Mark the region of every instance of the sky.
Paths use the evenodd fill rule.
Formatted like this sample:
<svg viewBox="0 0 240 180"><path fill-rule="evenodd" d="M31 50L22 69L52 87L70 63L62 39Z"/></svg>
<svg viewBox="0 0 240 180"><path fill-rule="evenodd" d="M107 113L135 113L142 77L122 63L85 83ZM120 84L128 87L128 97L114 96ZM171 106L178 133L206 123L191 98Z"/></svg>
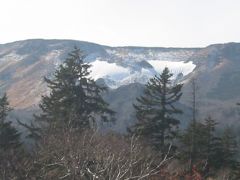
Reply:
<svg viewBox="0 0 240 180"><path fill-rule="evenodd" d="M240 0L0 0L0 44L20 40L37 38L52 39L70 39L87 41L112 46L147 46L170 47L203 47L211 44L231 42L240 42Z"/></svg>

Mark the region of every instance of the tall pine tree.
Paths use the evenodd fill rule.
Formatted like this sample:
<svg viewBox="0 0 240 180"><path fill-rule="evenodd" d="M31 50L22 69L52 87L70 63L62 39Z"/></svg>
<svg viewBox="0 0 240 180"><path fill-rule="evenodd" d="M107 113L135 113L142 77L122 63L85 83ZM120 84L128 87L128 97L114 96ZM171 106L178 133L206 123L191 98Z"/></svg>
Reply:
<svg viewBox="0 0 240 180"><path fill-rule="evenodd" d="M132 129L133 132L138 134L142 136L148 140L154 147L162 153L162 159L166 154L169 147L169 143L172 139L176 137L176 132L180 121L173 116L176 114L182 113L182 111L175 107L175 103L180 100L181 94L182 84L173 84L171 80L173 74L169 72L169 68L165 68L161 74L149 80L149 81L146 85L145 90L143 96L137 98L137 103L133 105L136 111L136 116L138 121L136 125Z"/></svg>
<svg viewBox="0 0 240 180"><path fill-rule="evenodd" d="M7 96L5 93L0 99L0 150L2 151L6 151L13 148L14 149L20 146L20 133L12 126L11 122L6 119L9 113L12 109L9 105L8 101Z"/></svg>
<svg viewBox="0 0 240 180"><path fill-rule="evenodd" d="M223 152L222 156L223 160L223 166L225 167L232 168L236 168L234 167L238 166L237 156L238 152L238 146L237 142L236 137L232 128L228 127L227 126L224 130L224 131L221 138L222 148L222 152Z"/></svg>
<svg viewBox="0 0 240 180"><path fill-rule="evenodd" d="M55 126L59 126L71 128L75 128L82 129L89 128L96 124L96 118L100 119L105 122L112 121L114 112L108 108L108 104L104 100L100 94L106 89L97 85L95 81L90 77L90 69L91 65L84 62L84 55L79 49L75 48L72 52L69 53L67 58L59 68L59 69L55 71L54 77L50 79L45 77L45 82L46 82L51 91L49 95L43 96L40 105L42 112L40 116L36 116L38 120L44 120L48 125Z"/></svg>
<svg viewBox="0 0 240 180"><path fill-rule="evenodd" d="M179 157L183 160L185 161L189 161L189 163L191 167L189 170L190 170L190 173L192 173L191 171L193 166L199 163L199 161L204 160L205 158L203 151L205 151L206 145L206 129L203 123L197 122L190 122L188 126L183 132L180 137L181 147L181 153ZM193 154L192 156L193 148L193 142L192 140L194 136L194 161L192 161L193 159Z"/></svg>
<svg viewBox="0 0 240 180"><path fill-rule="evenodd" d="M204 148L201 153L203 154L203 159L205 159L204 165L203 169L206 176L214 175L214 174L218 168L219 169L222 165L223 162L222 151L223 153L222 148L221 139L220 137L216 135L216 126L218 123L210 116L206 118L204 124L205 132L201 138L205 141L201 144Z"/></svg>
<svg viewBox="0 0 240 180"><path fill-rule="evenodd" d="M193 127L193 122L189 124L188 128L184 131L181 137L181 143L182 143L180 156L179 157L183 160L187 161L191 161L192 144L191 139L194 134L195 149L194 154L194 163L191 165L197 167L200 172L206 176L212 176L216 175L217 171L222 168L226 168L233 169L238 167L238 163L236 159L237 147L236 140L231 130L227 129L224 132L221 136L217 135L216 128L217 124L215 120L208 116L203 123L197 121Z"/></svg>
<svg viewBox="0 0 240 180"><path fill-rule="evenodd" d="M18 177L16 178L22 179L18 164L19 165L21 161L20 160L23 155L22 153L21 155L22 149L20 138L20 133L13 127L11 122L6 120L9 113L12 109L9 105L8 101L7 96L5 93L0 99L0 179L14 179L13 176Z"/></svg>

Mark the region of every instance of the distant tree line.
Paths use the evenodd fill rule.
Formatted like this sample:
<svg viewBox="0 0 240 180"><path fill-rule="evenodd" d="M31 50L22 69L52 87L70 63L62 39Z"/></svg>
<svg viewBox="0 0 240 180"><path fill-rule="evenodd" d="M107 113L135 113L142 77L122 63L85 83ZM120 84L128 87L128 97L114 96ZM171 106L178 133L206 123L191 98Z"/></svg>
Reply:
<svg viewBox="0 0 240 180"><path fill-rule="evenodd" d="M55 72L51 78L44 78L50 90L49 94L43 96L39 106L42 113L35 114L32 122L26 124L18 121L20 125L26 128L29 133L27 137L32 139L34 143L30 149L21 141L20 133L6 118L12 109L9 105L6 93L0 99L0 179L6 180L19 179L63 179L104 180L167 179L199 179L216 178L222 173L229 179L236 180L240 178L240 168L238 158L238 145L234 132L228 126L221 134L218 130L218 123L210 116L203 121L199 120L196 115L196 103L197 99L196 80L192 81L192 106L192 114L191 121L185 129L178 128L181 123L177 115L184 113L178 106L182 93L183 84L175 83L173 79L173 75L167 67L159 74L149 80L142 95L136 99L133 105L135 109L137 122L134 126L129 127L127 136L109 132L102 132L97 129L102 125L107 125L115 122L115 112L110 109L108 104L102 97L102 93L108 89L99 85L91 78L90 65L84 61L85 55L76 47ZM172 165L173 169L169 169Z"/></svg>

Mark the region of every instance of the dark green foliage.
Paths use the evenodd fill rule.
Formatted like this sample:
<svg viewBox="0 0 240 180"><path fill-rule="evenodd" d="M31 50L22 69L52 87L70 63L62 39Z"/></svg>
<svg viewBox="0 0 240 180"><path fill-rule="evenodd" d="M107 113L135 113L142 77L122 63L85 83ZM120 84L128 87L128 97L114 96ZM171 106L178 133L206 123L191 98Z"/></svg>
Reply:
<svg viewBox="0 0 240 180"><path fill-rule="evenodd" d="M192 151L193 146L193 142L194 144L195 149L194 152L194 158L196 162L197 160L195 159L199 159L198 160L203 158L203 154L202 153L205 147L204 145L205 143L205 139L204 137L206 132L204 126L204 124L197 122L196 121L195 125L191 122L187 128L182 134L180 140L182 144L181 150L182 152L180 158L186 160L190 160L190 156ZM193 139L194 136L194 143L192 139Z"/></svg>
<svg viewBox="0 0 240 180"><path fill-rule="evenodd" d="M27 129L29 132L27 136L25 137L28 138L35 140L36 142L41 139L41 128L40 128L33 124L33 122L29 123L31 124L24 123L17 119L18 124L23 127Z"/></svg>
<svg viewBox="0 0 240 180"><path fill-rule="evenodd" d="M8 114L8 113L13 109L9 107L9 105L6 94L4 94L4 96L0 98L0 150L6 151L12 148L16 148L21 144L20 141L20 135L16 129L11 125L11 122L6 121Z"/></svg>
<svg viewBox="0 0 240 180"><path fill-rule="evenodd" d="M210 117L209 117L205 119L205 125L204 123L205 129L205 134L202 138L206 139L203 145L205 146L204 149L203 154L204 152L204 157L206 160L206 171L209 172L209 168L214 167L212 168L218 169L221 163L221 157L218 156L221 155L222 151L221 142L221 138L217 137L216 132L216 128L217 122L216 124L215 120Z"/></svg>
<svg viewBox="0 0 240 180"><path fill-rule="evenodd" d="M21 144L19 140L20 139L20 135L17 130L13 127L11 126L11 122L6 122L4 123L0 123L0 149L5 151L5 150L13 148L16 148Z"/></svg>
<svg viewBox="0 0 240 180"><path fill-rule="evenodd" d="M191 166L191 159L192 161L192 166L197 166L198 170L202 171L204 174L208 176L208 175L212 174L212 170L218 168L222 160L220 156L221 156L222 153L221 144L220 138L217 137L215 133L215 129L217 124L211 117L207 117L209 118L206 118L204 123L196 122L192 122L183 133L180 140L182 144L181 150L180 159L184 160L186 162L190 161L189 162ZM193 142L193 138L194 136L194 140Z"/></svg>
<svg viewBox="0 0 240 180"><path fill-rule="evenodd" d="M226 127L221 138L222 148L223 153L222 155L224 168L225 167L233 168L236 167L238 163L237 160L238 147L235 135L234 134L233 129Z"/></svg>
<svg viewBox="0 0 240 180"><path fill-rule="evenodd" d="M25 178L21 178L22 174L22 169L20 165L20 161L21 157L20 151L22 150L21 146L20 137L20 133L12 126L11 122L7 121L6 119L8 115L8 113L13 109L9 107L9 105L6 93L4 96L0 98L0 179L14 179L12 175L14 174L15 177L18 177L18 179L23 179Z"/></svg>
<svg viewBox="0 0 240 180"><path fill-rule="evenodd" d="M238 180L240 177L240 166L238 158L238 152L239 154L238 145L236 139L236 137L232 128L228 127L226 127L221 137L221 142L220 147L221 147L219 152L221 152L216 155L215 159L218 163L216 167L216 168L221 169L226 169L230 171L229 173L230 175L230 179L234 180Z"/></svg>
<svg viewBox="0 0 240 180"><path fill-rule="evenodd" d="M182 84L173 84L171 81L172 73L170 73L168 68L165 68L161 74L149 80L145 88L144 95L137 99L137 104L133 104L136 111L136 116L138 121L136 125L132 129L133 132L140 135L145 138L149 142L157 149L161 151L163 155L166 153L169 147L169 142L176 137L177 128L180 122L174 117L174 113L175 114L183 113L179 109L175 108L175 104L180 98L182 94L181 92Z"/></svg>
<svg viewBox="0 0 240 180"><path fill-rule="evenodd" d="M186 161L190 160L189 156L193 146L193 142L191 140L194 135L194 144L195 148L194 153L194 166L197 166L200 171L207 176L216 175L217 170L226 168L233 169L237 167L238 163L236 159L237 150L237 146L235 138L232 134L232 130L226 129L222 136L218 136L216 132L216 127L217 123L211 117L207 117L203 123L196 122L194 129L192 122L182 135L180 140L182 144L180 158Z"/></svg>
<svg viewBox="0 0 240 180"><path fill-rule="evenodd" d="M204 140L202 145L203 147L203 151L201 152L203 156L202 158L205 160L205 164L203 168L204 173L209 176L209 175L213 174L216 170L220 168L222 165L223 158L221 156L223 152L222 149L221 138L216 135L216 128L217 122L216 124L215 120L210 117L209 117L205 119L204 128L205 132L202 137L203 141Z"/></svg>
<svg viewBox="0 0 240 180"><path fill-rule="evenodd" d="M38 120L42 120L52 126L60 126L72 128L89 128L96 125L96 118L103 120L105 122L109 122L114 118L111 118L114 113L108 108L108 104L104 101L100 94L106 89L97 85L94 80L90 78L90 66L88 63L84 63L84 57L82 53L79 49L75 48L68 56L64 62L55 73L52 79L45 78L45 81L48 85L51 91L49 95L43 97L40 106L42 113L40 116L36 116Z"/></svg>
<svg viewBox="0 0 240 180"><path fill-rule="evenodd" d="M7 96L5 93L0 99L0 121L1 123L5 122L9 112L13 109L9 107L9 103L7 97Z"/></svg>

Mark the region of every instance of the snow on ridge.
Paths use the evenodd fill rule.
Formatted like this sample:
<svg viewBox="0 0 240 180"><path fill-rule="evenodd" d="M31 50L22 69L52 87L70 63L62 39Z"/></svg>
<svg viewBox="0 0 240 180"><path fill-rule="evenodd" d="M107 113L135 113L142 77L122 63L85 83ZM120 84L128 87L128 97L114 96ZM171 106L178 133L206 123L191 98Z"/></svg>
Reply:
<svg viewBox="0 0 240 180"><path fill-rule="evenodd" d="M155 60L148 60L147 62L152 65L157 72L157 73L161 73L165 67L168 67L170 71L171 72L175 74L173 75L177 75L179 73L183 73L184 77L185 76L193 71L196 66L192 61L187 62L181 61L177 62L173 61L169 61Z"/></svg>
<svg viewBox="0 0 240 180"><path fill-rule="evenodd" d="M122 47L124 48L108 49L106 49L106 52L111 56L109 57L114 58L119 59L117 58L126 59L131 59L135 61L139 61L151 59L154 60L158 60L160 59L166 61L184 61L186 60L193 55L195 51L193 50L184 49L182 50L173 50L167 51L155 49L140 49L142 48L136 49L130 49L126 48Z"/></svg>
<svg viewBox="0 0 240 180"><path fill-rule="evenodd" d="M54 50L50 52L45 56L44 55L44 60L47 62L52 62L55 66L57 69L61 63L62 65L62 63L59 58L59 57L63 52L63 50Z"/></svg>
<svg viewBox="0 0 240 180"><path fill-rule="evenodd" d="M91 71L91 76L96 80L100 78L103 78L108 86L113 89L120 87L120 86L136 82L142 83L146 83L148 79L154 76L156 72L152 69L149 69L143 68L139 71L133 71L130 67L128 68L123 67L115 63L111 63L104 61L97 60L89 64L92 65L90 69Z"/></svg>
<svg viewBox="0 0 240 180"><path fill-rule="evenodd" d="M100 78L108 77L114 80L120 80L130 75L130 70L127 68L125 68L116 64L117 63L109 63L105 61L103 61L97 60L89 64L92 65L90 69L91 71L91 76L96 80Z"/></svg>
<svg viewBox="0 0 240 180"><path fill-rule="evenodd" d="M153 76L157 73L154 70L150 69L142 68L141 71L136 71L130 75L123 79L119 82L119 86L126 85L126 84L135 83L137 82L143 84L147 83L147 82L150 78L155 77Z"/></svg>
<svg viewBox="0 0 240 180"><path fill-rule="evenodd" d="M139 70L135 70L130 67L124 67L115 63L111 63L97 59L96 61L90 63L90 65L92 65L90 69L91 71L91 76L92 76L94 80L96 80L100 78L103 78L108 86L113 89L117 88L123 85L125 85L136 82L144 84L151 78L158 73L161 73L164 68L167 66L174 75L173 78L176 78L179 73L183 73L184 76L192 72L195 67L195 65L191 62L187 62L187 63L183 61L177 62L170 61L154 60L148 60L147 62L152 65L154 69L150 68L143 68L143 67Z"/></svg>

